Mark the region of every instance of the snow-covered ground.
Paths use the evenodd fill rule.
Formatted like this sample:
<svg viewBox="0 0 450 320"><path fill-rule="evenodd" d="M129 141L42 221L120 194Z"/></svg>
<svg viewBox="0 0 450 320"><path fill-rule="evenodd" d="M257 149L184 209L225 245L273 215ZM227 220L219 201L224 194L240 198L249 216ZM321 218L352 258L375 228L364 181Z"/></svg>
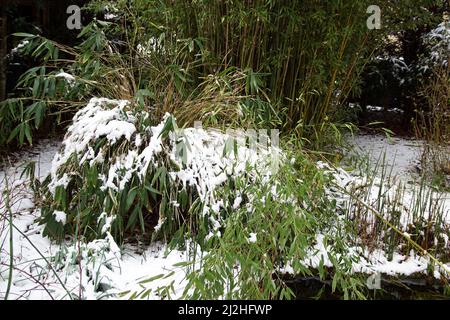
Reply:
<svg viewBox="0 0 450 320"><path fill-rule="evenodd" d="M68 299L67 290L86 299L92 299L116 297L116 294L124 293L124 298L128 297L127 293L147 291L149 299L158 299L165 298L163 292L159 293L157 288L167 286L173 281L174 292L170 298L178 298L184 290L184 270L180 267L174 267L174 264L190 260L186 252L175 250L166 253L166 246L160 243L153 244L141 252L132 246L126 246L120 251L110 238L82 245L89 250L79 250L78 244L65 243L61 245L55 244L41 234L43 227L34 222L40 211L35 210L31 193L26 184L26 179L20 177L24 167L28 161L35 161L37 173L42 178L49 174L53 158L60 147L60 141L45 140L41 142L30 151L20 154L20 162L12 164L0 171L0 191L9 190L13 214L13 224L15 228L13 232L13 260L14 268L9 295L9 299ZM9 224L6 218L5 200L4 192L0 192L0 299L4 298L8 285L10 258L10 241ZM78 258L79 251L83 253L83 258ZM153 281L145 282L153 277L157 277ZM51 260L52 268L47 265ZM81 265L75 262L81 260Z"/></svg>
<svg viewBox="0 0 450 320"><path fill-rule="evenodd" d="M390 276L409 276L416 274L427 273L427 269L430 261L427 257L415 255L412 251L410 255L404 255L394 252L392 260L387 259L386 252L378 249L371 252L361 249L361 247L351 247L348 254L354 257L358 257L358 261L353 262L351 272L358 273L387 275ZM322 261L323 265L331 268L333 265L329 257L330 247L324 246L324 235L319 234L316 238L316 244L309 249L304 260L305 265L317 269ZM288 273L293 274L293 270L289 265L281 271ZM440 279L440 273L436 269L434 276Z"/></svg>
<svg viewBox="0 0 450 320"><path fill-rule="evenodd" d="M422 150L423 142L418 140L395 137L387 137L389 136L378 134L380 135L358 135L353 137L351 141L357 153L368 156L371 164L374 165L379 161L381 165L384 159L384 163L387 172L392 172L392 174L402 178L405 180L413 180L418 178L417 173L418 167L420 164L420 157Z"/></svg>
<svg viewBox="0 0 450 320"><path fill-rule="evenodd" d="M8 285L10 257L10 243L9 224L6 218L9 213L6 209L4 191L9 190L12 208L14 230L13 235L13 263L14 267L9 295L9 299L68 299L67 291L83 299L129 298L134 293L141 293L146 298L152 299L177 298L181 296L186 285L185 272L184 267L175 264L192 260L187 251L174 250L168 253L166 245L159 243L155 243L141 250L129 245L119 249L109 234L104 240L97 240L90 243L65 243L59 245L42 236L43 227L34 222L40 212L34 208L32 196L25 178L19 178L25 165L29 160L36 161L36 168L41 178L50 173L52 161L60 146L60 141L45 140L29 151L18 155L21 161L7 166L0 171L0 221L0 299L4 298ZM371 161L377 161L381 153L386 151L387 163L391 163L395 174L408 177L413 173L420 153L420 143L398 138L388 138L381 136L357 136L353 141L362 153L369 154ZM384 252L377 250L371 253L359 252L361 260L352 267L354 272L397 274L409 275L418 272L426 272L429 259L422 256L405 256L395 253L393 261L388 261ZM326 265L331 264L327 259L326 250L318 234L318 241L311 249L307 258L312 267L316 266L324 256ZM342 181L353 178L341 170L338 174ZM169 297L166 292L158 290L169 285L174 287ZM446 201L450 211L450 197Z"/></svg>
<svg viewBox="0 0 450 320"><path fill-rule="evenodd" d="M35 147L32 152L18 155L22 162L8 166L0 175L1 205L0 210L2 226L0 236L1 251L0 270L0 298L8 292L11 250L15 269L12 276L12 285L9 298L69 298L68 292L87 299L131 297L136 298L178 298L183 294L186 283L184 269L180 264L200 260L192 257L193 250L180 251L176 250L168 251L164 244L153 243L142 253L134 253L135 249L127 245L119 249L105 227L105 238L86 243L65 243L58 245L43 236L43 227L34 222L40 215L39 206L34 206L32 193L25 178L20 176L28 161L35 161L39 178L43 178L49 175L52 179L49 188L53 194L57 187L65 187L75 173L69 172L58 176L58 169L75 153L80 156L79 165L89 160L91 165L103 162L101 151L96 157L90 144L103 135L112 144L123 137L128 141L133 140L133 146L122 156L117 156L106 177L102 178L105 188L121 190L130 178L134 170L143 178L149 165L156 161L153 157L163 150L162 133L169 120L170 114L157 126L148 128L149 140L143 150L138 149L144 141L135 126L136 116L123 110L128 102L94 98L87 106L75 115L73 124L69 129L64 141L60 143L47 141ZM196 128L183 129L182 136L171 134L171 159L175 163L179 162L180 170L169 174L184 186L189 185L195 187L203 202L205 214L210 210L217 212L224 203L213 198L214 189L225 182L228 174L234 176L245 173L247 163L263 164L265 155L279 155L273 148L259 148L256 142L253 150L239 144L237 157L223 155L223 148L232 136ZM176 152L181 140L188 144L185 148L191 151L184 157L178 157ZM54 219L66 224L66 212L54 211ZM10 242L10 226L7 217L13 215L13 236ZM215 232L220 226L219 222L210 216ZM106 104L115 105L115 108L104 108ZM171 287L170 292L162 289ZM155 228L164 223L163 219ZM102 213L94 212L101 217Z"/></svg>
<svg viewBox="0 0 450 320"><path fill-rule="evenodd" d="M424 141L409 138L393 137L388 137L385 135L359 135L352 138L351 143L354 148L351 153L361 156L366 156L369 160L371 170L376 170L378 166L378 174L381 175L380 171L384 171L386 176L390 177L393 193L400 186L406 189L404 196L404 205L407 209L414 200L414 195L420 191L420 179L421 157L423 150ZM450 224L450 193L446 192L435 192L435 197L441 203L444 214L448 223ZM379 188L376 183L373 187L373 198L376 199ZM344 180L355 180L350 177L345 178L345 172L339 176Z"/></svg>

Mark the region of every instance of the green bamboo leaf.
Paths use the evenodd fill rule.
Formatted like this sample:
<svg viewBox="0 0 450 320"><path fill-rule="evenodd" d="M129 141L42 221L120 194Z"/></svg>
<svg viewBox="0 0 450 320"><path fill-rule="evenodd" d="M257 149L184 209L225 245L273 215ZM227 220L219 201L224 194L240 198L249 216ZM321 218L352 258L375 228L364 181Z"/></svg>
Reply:
<svg viewBox="0 0 450 320"><path fill-rule="evenodd" d="M12 35L17 37L32 38L38 37L39 36L28 33L18 32L20 33L13 33Z"/></svg>
<svg viewBox="0 0 450 320"><path fill-rule="evenodd" d="M36 78L34 81L34 83L32 91L33 97L37 98L38 96L39 98L40 79L41 78Z"/></svg>
<svg viewBox="0 0 450 320"><path fill-rule="evenodd" d="M30 126L28 124L28 122L27 122L24 129L25 135L26 138L29 144L32 145L32 139Z"/></svg>
<svg viewBox="0 0 450 320"><path fill-rule="evenodd" d="M151 277L145 280L139 282L139 284L143 284L155 281L156 280L162 279L165 275L163 274L158 274L158 275Z"/></svg>
<svg viewBox="0 0 450 320"><path fill-rule="evenodd" d="M138 194L138 188L137 186L133 188L128 192L126 203L126 209L124 210L128 211L130 209L134 202L137 194Z"/></svg>

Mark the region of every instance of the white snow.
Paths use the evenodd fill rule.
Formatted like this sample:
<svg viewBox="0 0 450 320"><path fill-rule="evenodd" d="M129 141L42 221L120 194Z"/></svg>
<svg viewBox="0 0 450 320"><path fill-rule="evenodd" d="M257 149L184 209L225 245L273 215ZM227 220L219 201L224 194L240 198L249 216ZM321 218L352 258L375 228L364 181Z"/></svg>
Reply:
<svg viewBox="0 0 450 320"><path fill-rule="evenodd" d="M81 291L83 299L109 299L126 298L130 296L118 294L130 290L131 294L134 290L141 291L143 286L148 290L152 289L149 299L160 299L165 298L158 288L164 287L172 282L175 290L171 298L177 298L183 293L185 284L183 267L173 267L176 263L190 261L188 252L175 250L166 255L167 247L159 243L152 244L143 253L136 253L136 248L127 246L120 250L109 235L108 230L113 218L105 214L101 217L105 222L103 230L107 235L106 240L98 240L87 244L81 243L82 261L81 268L76 262L79 251L78 244L63 243L59 245L42 236L43 226L37 225L34 221L39 215L39 210L35 210L31 194L25 178L19 179L26 162L31 160L36 161L36 171L39 177L44 178L51 170L52 159L61 145L59 141L44 140L29 152L17 154L23 160L0 171L0 299L4 298L8 282L10 252L9 247L9 222L5 220L4 191L7 184L11 195L11 202L14 213L13 223L23 234L16 230L13 231L13 254L14 268L9 299L70 299L64 287L77 297L80 291L80 282L83 288ZM64 285L59 281L42 256L48 260L55 257L52 267ZM168 277L141 284L144 280L160 274ZM65 212L54 212L59 222L65 223ZM97 290L100 284L103 291Z"/></svg>
<svg viewBox="0 0 450 320"><path fill-rule="evenodd" d="M419 200L421 195L428 193L432 195L434 203L424 202L420 214L427 218L430 212L439 209L443 212L444 219L450 224L450 193L436 191L430 187L420 185L420 176L418 172L421 164L420 158L423 151L424 141L410 139L397 137L388 137L380 135L364 135L353 137L351 140L355 148L354 152L360 156L365 155L368 157L370 166L369 170L374 170L377 165L385 172L385 177L382 184L380 171L373 181L371 181L358 172L351 174L341 169L331 170L333 175L340 186L352 192L359 188L367 188L370 184L368 203L374 203L377 199L381 187L386 195L392 199L400 195L402 196L402 205L404 214L401 219L404 225L410 222L411 214L407 211Z"/></svg>
<svg viewBox="0 0 450 320"><path fill-rule="evenodd" d="M67 82L72 83L75 81L75 77L72 75L62 71L55 75L56 78L62 78L66 80Z"/></svg>
<svg viewBox="0 0 450 320"><path fill-rule="evenodd" d="M281 152L278 148L260 146L256 150L248 147L240 143L239 137L235 137L212 130L205 130L197 128L189 128L182 131L182 135L172 135L172 139L177 142L177 146L182 143L187 144L186 149L186 159L181 159L177 155L178 147L172 148L171 158L183 168L179 171L171 172L172 177L179 180L185 185L195 186L200 198L205 205L212 207L216 212L221 205L219 200L215 199L214 190L221 185L231 177L237 177L245 173L247 167L253 168L257 168L261 174L269 176L273 174L277 159ZM224 149L230 139L236 139L237 145L237 155L232 152L224 155ZM239 207L241 201L238 197L234 204L234 210ZM250 175L255 174L250 171Z"/></svg>
<svg viewBox="0 0 450 320"><path fill-rule="evenodd" d="M114 143L123 137L129 141L136 129L133 123L134 118L130 115L124 112L124 108L128 105L128 101L120 101L101 98L93 98L86 107L82 109L75 115L73 125L69 127L62 149L53 159L51 172L52 178L50 189L53 193L57 186L66 186L70 180L68 176L58 177L57 172L60 167L73 155L80 155L80 165L87 161L101 161L100 157L94 157L93 150L88 149L88 146L91 141L105 135L109 143ZM106 105L115 106L109 110L105 108Z"/></svg>
<svg viewBox="0 0 450 320"><path fill-rule="evenodd" d="M12 49L10 53L13 54L15 54L21 51L25 46L29 44L29 41L27 40L22 40L16 47Z"/></svg>
<svg viewBox="0 0 450 320"><path fill-rule="evenodd" d="M352 262L352 273L360 273L371 274L378 273L391 276L410 276L414 274L426 274L431 260L426 256L420 256L411 251L408 255L404 255L394 252L392 260L389 260L385 252L377 249L371 252L365 250L360 247L350 247L348 251L348 258L352 257L356 260ZM318 268L321 263L326 267L332 267L333 265L329 257L332 248L324 245L324 235L318 234L316 238L316 244L309 249L303 261L304 264L312 268ZM292 266L289 262L286 267L280 268L281 272L292 274L294 273ZM440 271L444 271L437 267L434 273L435 278L440 279L441 275ZM450 270L450 263L446 265L447 270Z"/></svg>
<svg viewBox="0 0 450 320"><path fill-rule="evenodd" d="M117 18L118 16L117 14L111 13L106 13L104 16L105 19L108 20L112 20Z"/></svg>
<svg viewBox="0 0 450 320"><path fill-rule="evenodd" d="M248 239L249 243L256 243L257 241L257 234L255 233L251 233L250 232L249 237Z"/></svg>
<svg viewBox="0 0 450 320"><path fill-rule="evenodd" d="M360 155L367 155L373 167L378 162L386 167L386 171L405 179L411 179L415 177L415 173L420 162L420 155L422 151L423 141L396 137L389 137L385 135L357 135L350 139L353 145L356 149L356 153ZM384 163L382 163L385 155Z"/></svg>
<svg viewBox="0 0 450 320"><path fill-rule="evenodd" d="M26 177L19 177L25 162L10 165L0 172L0 191L10 190L14 224L24 235L15 230L13 234L13 255L14 267L9 299L69 299L66 289L74 295L83 299L115 299L122 298L175 299L181 297L187 283L185 277L186 268L178 264L193 260L190 251L173 250L169 253L165 244L155 243L138 253L137 248L129 245L119 249L108 232L114 218L103 212L99 218L105 238L88 243L81 242L57 244L42 236L43 227L33 222L39 215L39 209L34 208L32 195ZM90 141L104 135L111 143L121 138L132 141L136 129L132 115L127 115L125 109L127 102L102 99L93 99L87 108L77 114L75 123L71 127L60 152L56 155L60 142L45 141L37 145L31 152L19 155L23 160L36 160L38 176L42 178L51 173L55 185L67 185L70 174L66 176L57 174L59 166L74 152L84 156L83 161L92 161L96 159L88 147ZM230 176L245 172L245 164L260 165L262 159L270 160L272 150L262 148L260 155L240 145L238 155L223 157L223 148L217 148L220 144L224 144L228 137L218 132L192 128L183 131L184 137L171 134L170 139L173 147L178 142L183 141L189 145L186 159L182 161L172 147L171 158L180 165L180 171L172 172L172 176L186 184L195 187L205 202L207 210L218 210L225 205L221 199L216 199L213 190ZM386 253L377 249L370 252L359 247L352 247L349 252L357 258L352 265L352 272L381 273L391 275L421 273L426 273L429 262L428 257L411 253L405 256L395 251L392 260L388 261ZM382 137L366 136L356 138L356 143L365 153L371 150L375 153L372 160L378 157L376 153L388 149L388 160L396 159L400 164L393 167L397 174L406 175L414 165L418 148L416 142L396 138L392 140ZM153 160L155 155L163 149L159 135L163 124L150 129L153 137L140 154L133 150L117 160L121 167L143 173L145 164ZM9 261L9 223L4 218L0 218L0 298L4 297L8 283ZM326 266L331 266L328 247L324 245L324 235L319 234L302 262L316 268L322 260ZM367 182L364 177L352 175L340 168L334 169L320 162L318 166L328 170L342 188L354 188ZM208 237L220 236L220 221L213 213L209 218L213 229ZM6 216L4 192L0 192L0 217ZM242 203L242 194L237 194L232 207L236 210ZM64 212L54 212L56 220L64 224L66 216ZM248 243L257 243L257 233L248 233ZM173 284L173 289L169 298L162 288ZM112 179L106 187L123 187ZM114 104L108 111L101 107L103 103ZM164 222L163 216L156 227L160 228ZM52 259L51 269L45 259ZM251 203L245 203L246 207L251 211ZM133 144L144 143L144 137L139 137L140 143ZM276 185L270 192L276 194ZM283 271L292 271L288 265ZM375 182L373 196L377 194ZM434 276L439 276L438 267ZM142 293L136 297L132 293Z"/></svg>
<svg viewBox="0 0 450 320"><path fill-rule="evenodd" d="M420 69L424 72L437 66L448 67L448 60L450 57L450 21L447 20L442 22L435 28L428 33L423 36L423 44L429 49L429 55L422 56L419 62Z"/></svg>
<svg viewBox="0 0 450 320"><path fill-rule="evenodd" d="M54 211L55 221L58 222L62 223L64 226L66 223L67 216L65 212L59 211Z"/></svg>
<svg viewBox="0 0 450 320"><path fill-rule="evenodd" d="M103 223L103 224L101 232L103 234L107 233L111 227L112 222L116 219L115 218L114 216L107 216L109 215L105 212L103 212L99 217L97 222L100 224L102 221Z"/></svg>
<svg viewBox="0 0 450 320"><path fill-rule="evenodd" d="M175 267L174 264L187 261L189 257L187 252L175 250L166 255L166 246L157 242L150 246L142 253L136 253L135 247L127 246L121 251L114 242L109 234L105 240L98 240L85 244L75 244L65 243L61 246L53 243L48 239L41 236L41 228L33 223L36 213L27 213L18 216L14 219L14 223L26 236L21 236L18 232L14 232L13 247L15 268L13 274L13 278L9 299L30 299L34 300L51 299L69 299L66 289L78 298L82 284L81 299L126 299L134 292L141 292L143 287L153 292L146 298L151 299L159 299L166 298L158 294L158 288L164 287L173 281L174 290L172 298L177 298L183 293L185 284L185 270L181 267ZM7 286L9 265L9 234L5 230L0 237L3 244L0 261L0 299L4 298ZM54 257L53 268L63 284L63 286L37 250L48 259ZM163 275L168 277L143 284L141 282L157 275ZM80 251L82 257L80 266L77 262ZM120 295L130 290L130 295ZM30 241L36 248L31 247Z"/></svg>

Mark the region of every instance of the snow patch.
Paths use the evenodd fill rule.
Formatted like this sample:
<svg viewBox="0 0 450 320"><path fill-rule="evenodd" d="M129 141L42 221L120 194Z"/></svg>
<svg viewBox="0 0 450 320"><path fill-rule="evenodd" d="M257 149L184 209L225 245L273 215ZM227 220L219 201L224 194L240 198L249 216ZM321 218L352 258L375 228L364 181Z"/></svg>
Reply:
<svg viewBox="0 0 450 320"><path fill-rule="evenodd" d="M64 226L66 223L67 216L65 212L59 211L54 211L54 213L55 221L63 224Z"/></svg>

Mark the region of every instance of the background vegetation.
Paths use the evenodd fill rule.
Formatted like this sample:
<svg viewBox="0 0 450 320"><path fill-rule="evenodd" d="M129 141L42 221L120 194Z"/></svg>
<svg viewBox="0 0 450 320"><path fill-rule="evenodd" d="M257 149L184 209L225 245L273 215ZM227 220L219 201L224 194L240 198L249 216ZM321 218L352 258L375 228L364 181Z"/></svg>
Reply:
<svg viewBox="0 0 450 320"><path fill-rule="evenodd" d="M367 67L375 54L400 46L404 54L414 51L416 57L421 53L410 46L417 45L419 36L442 21L442 12L446 6L445 1L432 0L394 2L386 0L378 4L382 9L382 30L368 30L366 25L368 1L297 1L293 2L273 1L132 1L118 0L112 4L107 1L92 1L87 7L101 18L106 11L113 15L109 22L93 21L79 34L80 44L70 48L39 36L32 37L22 52L42 62L41 66L29 70L18 84L20 96L1 102L0 115L3 123L0 136L0 144L31 142L33 131L41 126L47 116L57 117L58 122L68 118L60 117L67 111L74 111L94 94L112 98L134 99L137 103L151 107L156 120L167 112L173 112L179 119L180 125L191 124L195 120L216 123L229 122L279 128L286 132L293 131L313 148L318 149L330 143L328 137L336 137L338 129L346 128L344 110L348 101L364 92L362 96L379 95L379 82L385 91L396 85L382 79L366 78ZM75 76L75 82L70 87L56 76L62 69ZM388 35L398 37L394 44L385 41ZM396 99L409 97L402 88ZM416 90L411 82L403 84L411 92ZM411 31L417 33L414 44L409 40ZM370 98L364 100L362 104L371 103ZM413 82L420 79L412 74ZM405 108L411 110L410 102Z"/></svg>
<svg viewBox="0 0 450 320"><path fill-rule="evenodd" d="M445 238L449 231L441 227L442 213L439 209L427 222L420 211L432 201L434 195L423 186L414 204L414 229L399 222L402 188L392 200L386 194L390 187L381 183L376 205L367 204L374 179L359 189L343 191L351 195L343 204L328 193L338 187L329 172L317 168L315 160L330 154L341 140L343 130L354 130L358 108L348 110L349 102L357 102L363 108L391 87L393 92L380 104L387 108L397 105L404 109L407 119L416 114L417 133L431 141L448 142L448 68L434 68L429 72L421 72L420 57L427 57L427 51L418 45L421 36L442 22L446 0L401 1L383 0L377 3L382 9L382 30L369 30L366 25L368 1L199 0L195 1L124 0L110 1L93 0L86 8L97 17L80 31L77 45L65 45L40 35L20 33L15 35L25 41L19 52L35 60L36 66L23 73L11 98L0 103L0 146L32 144L36 133L48 122L63 127L93 96L129 100L125 119L135 119L145 143L135 149L137 137L112 142L98 137L88 142L93 153L106 155L104 163L82 163L75 152L58 170L58 178L74 173L69 183L51 191L50 177L42 183L34 179L32 166L28 169L33 182L36 200L42 209L41 223L45 224L45 234L60 241L66 238L92 240L105 235L103 213L118 217L108 230L119 243L133 237L150 241L160 236L175 246L189 246L189 240L195 239L194 251L205 252L201 270L196 269L193 261L185 298L291 298L295 294L282 277L280 268L290 266L296 275L316 275L344 298L365 298L371 295L364 288L364 276L352 274L352 264L361 257L351 247L360 245L385 250L391 258L396 248L417 250L438 265L448 257L440 242L430 244L420 234ZM239 192L245 193L252 210L227 206L218 211L224 223L221 227L222 237L210 239L211 224L202 216L203 206L196 191L184 188L167 174L174 166L166 153L145 172L145 180L134 174L121 190L104 189L97 177L107 173L132 150L142 152L151 137L145 138L149 127L158 124L165 121L164 139L181 127L191 126L196 120L213 127L276 128L282 130L282 143L288 159L279 172L268 181L257 175L253 181L246 176L227 180L216 193L231 203ZM330 261L327 267L323 259L312 269L303 259L310 247L318 244L317 234L324 235ZM54 219L54 211L67 212L67 223L63 225ZM161 233L153 232L161 216L167 220ZM248 240L251 233L258 233L258 245ZM174 209L173 200L182 203L181 209ZM431 111L437 116L429 118L423 114ZM145 294L133 293L132 297L144 298ZM422 113L413 111L420 106Z"/></svg>

